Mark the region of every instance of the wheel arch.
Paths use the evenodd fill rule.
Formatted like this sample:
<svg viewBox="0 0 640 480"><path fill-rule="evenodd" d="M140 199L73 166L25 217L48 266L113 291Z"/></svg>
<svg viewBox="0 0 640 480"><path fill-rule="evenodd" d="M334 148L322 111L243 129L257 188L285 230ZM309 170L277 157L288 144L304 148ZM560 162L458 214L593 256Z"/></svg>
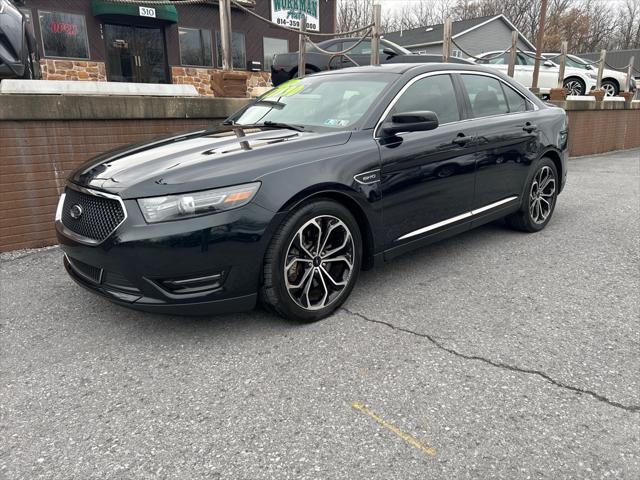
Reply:
<svg viewBox="0 0 640 480"><path fill-rule="evenodd" d="M553 147L549 147L543 151L543 152L540 156L540 158L546 157L551 159L555 165L559 180L562 179L564 174L563 169L562 158L560 152Z"/></svg>
<svg viewBox="0 0 640 480"><path fill-rule="evenodd" d="M314 74L321 71L321 69L315 65L307 63L305 63L305 69L308 69L313 70ZM299 70L298 66L295 66L290 72L290 77L291 79L296 78Z"/></svg>
<svg viewBox="0 0 640 480"><path fill-rule="evenodd" d="M284 213L289 212L306 203L312 201L325 199L334 201L347 208L354 217L359 227L363 244L363 253L362 268L365 270L372 268L375 251L374 227L370 218L361 203L356 198L357 192L347 189L343 186L339 185L326 185L321 188L314 191L306 191L300 192L288 200L280 209L277 213Z"/></svg>

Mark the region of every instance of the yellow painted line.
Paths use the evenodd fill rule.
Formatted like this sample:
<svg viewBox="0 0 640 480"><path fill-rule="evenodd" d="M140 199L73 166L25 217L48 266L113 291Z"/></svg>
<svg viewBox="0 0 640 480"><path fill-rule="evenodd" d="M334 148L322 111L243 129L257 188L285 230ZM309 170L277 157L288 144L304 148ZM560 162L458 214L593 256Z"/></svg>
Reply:
<svg viewBox="0 0 640 480"><path fill-rule="evenodd" d="M354 402L351 406L355 409L375 420L378 423L401 438L410 445L420 450L427 455L432 456L436 456L436 449L425 445L412 435L401 430L391 423L385 420L372 410L368 408L360 402Z"/></svg>

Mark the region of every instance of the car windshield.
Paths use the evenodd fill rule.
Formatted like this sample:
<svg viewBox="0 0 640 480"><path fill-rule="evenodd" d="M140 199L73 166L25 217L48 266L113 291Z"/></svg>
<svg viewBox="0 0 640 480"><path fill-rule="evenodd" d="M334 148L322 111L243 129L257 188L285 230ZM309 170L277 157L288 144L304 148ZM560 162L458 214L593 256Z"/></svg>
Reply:
<svg viewBox="0 0 640 480"><path fill-rule="evenodd" d="M585 69L587 68L587 64L574 57L567 56L566 59L566 65L570 67L576 68Z"/></svg>
<svg viewBox="0 0 640 480"><path fill-rule="evenodd" d="M391 41L385 39L381 42L383 46L384 47L385 47L389 46L395 48L395 49L403 54L407 55L411 55L412 53L411 51Z"/></svg>
<svg viewBox="0 0 640 480"><path fill-rule="evenodd" d="M293 79L278 86L265 94L247 108L229 119L236 124L249 125L275 123L302 126L305 130L324 129L352 129L388 85L399 77L392 74L376 74L373 80L370 74L351 74L314 75L300 79Z"/></svg>

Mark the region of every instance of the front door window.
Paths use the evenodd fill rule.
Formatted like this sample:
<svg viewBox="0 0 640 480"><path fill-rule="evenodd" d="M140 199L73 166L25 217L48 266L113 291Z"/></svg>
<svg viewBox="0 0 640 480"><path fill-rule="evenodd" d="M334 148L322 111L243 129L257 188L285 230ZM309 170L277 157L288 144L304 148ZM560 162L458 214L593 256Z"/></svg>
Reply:
<svg viewBox="0 0 640 480"><path fill-rule="evenodd" d="M109 24L105 24L105 38L107 49L107 71L109 81L148 83L168 83L167 68L163 34L163 29Z"/></svg>

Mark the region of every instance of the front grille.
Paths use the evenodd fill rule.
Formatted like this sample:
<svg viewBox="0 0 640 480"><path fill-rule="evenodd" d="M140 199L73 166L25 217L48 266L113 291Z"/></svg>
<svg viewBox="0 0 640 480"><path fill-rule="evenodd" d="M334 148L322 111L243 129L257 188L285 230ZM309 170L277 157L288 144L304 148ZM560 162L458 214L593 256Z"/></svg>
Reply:
<svg viewBox="0 0 640 480"><path fill-rule="evenodd" d="M73 258L67 257L69 263L73 271L82 277L91 282L96 284L100 284L103 270L101 268L90 265Z"/></svg>
<svg viewBox="0 0 640 480"><path fill-rule="evenodd" d="M61 217L62 222L65 227L75 233L84 237L97 241L102 241L106 239L125 218L125 213L120 202L114 199L93 195L66 188L64 204L62 208ZM74 206L79 206L81 214L75 218L72 217L71 211Z"/></svg>

